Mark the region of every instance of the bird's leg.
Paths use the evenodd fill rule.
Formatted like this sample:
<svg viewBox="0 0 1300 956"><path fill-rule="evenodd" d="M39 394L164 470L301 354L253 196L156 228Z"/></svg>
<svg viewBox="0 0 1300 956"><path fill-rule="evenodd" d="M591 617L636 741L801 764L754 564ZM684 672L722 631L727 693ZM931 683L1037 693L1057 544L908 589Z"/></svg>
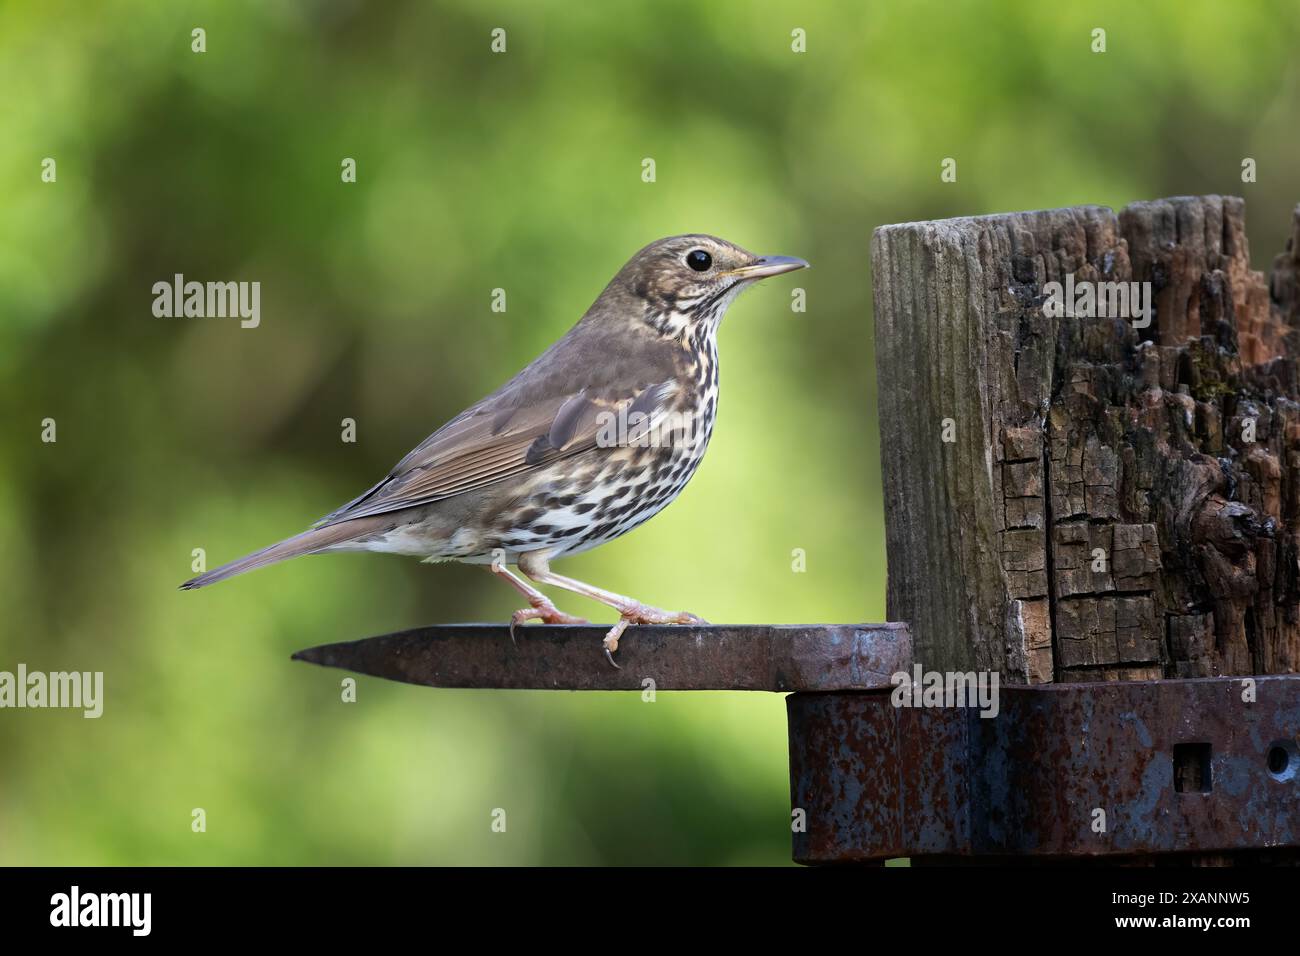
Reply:
<svg viewBox="0 0 1300 956"><path fill-rule="evenodd" d="M513 612L511 618L509 630L513 644L515 640L515 627L519 624L532 619L538 619L549 624L589 624L587 620L567 614L558 610L549 598L507 568L502 560L494 558L488 570L508 583L528 600L530 607Z"/></svg>
<svg viewBox="0 0 1300 956"><path fill-rule="evenodd" d="M687 612L669 611L647 605L628 597L560 575L550 570L548 556L542 552L530 552L520 556L518 564L521 571L537 583L561 588L605 604L619 612L620 619L609 631L603 641L605 656L616 667L612 654L617 650L620 637L630 624L707 624L703 619Z"/></svg>

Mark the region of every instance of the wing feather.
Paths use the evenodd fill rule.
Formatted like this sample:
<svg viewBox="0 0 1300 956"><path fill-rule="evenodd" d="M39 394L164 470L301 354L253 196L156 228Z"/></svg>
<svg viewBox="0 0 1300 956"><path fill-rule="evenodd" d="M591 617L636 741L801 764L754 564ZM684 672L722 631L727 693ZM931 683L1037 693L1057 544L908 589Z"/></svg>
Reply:
<svg viewBox="0 0 1300 956"><path fill-rule="evenodd" d="M605 394L593 397L587 388L519 405L502 405L503 396L492 396L445 425L404 458L385 479L353 501L322 519L318 526L434 503L541 467L556 460L594 449L605 414L617 414L630 408L649 413L661 406L672 392L672 380L606 390Z"/></svg>

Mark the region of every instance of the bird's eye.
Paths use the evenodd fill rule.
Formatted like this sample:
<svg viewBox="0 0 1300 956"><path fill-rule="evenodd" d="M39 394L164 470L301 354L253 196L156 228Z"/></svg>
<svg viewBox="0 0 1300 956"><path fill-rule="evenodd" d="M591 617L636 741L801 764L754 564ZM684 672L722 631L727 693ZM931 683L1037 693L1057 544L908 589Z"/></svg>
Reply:
<svg viewBox="0 0 1300 956"><path fill-rule="evenodd" d="M708 252L701 249L695 249L688 253L686 257L686 261L690 268L698 272L705 272L712 266L712 259Z"/></svg>

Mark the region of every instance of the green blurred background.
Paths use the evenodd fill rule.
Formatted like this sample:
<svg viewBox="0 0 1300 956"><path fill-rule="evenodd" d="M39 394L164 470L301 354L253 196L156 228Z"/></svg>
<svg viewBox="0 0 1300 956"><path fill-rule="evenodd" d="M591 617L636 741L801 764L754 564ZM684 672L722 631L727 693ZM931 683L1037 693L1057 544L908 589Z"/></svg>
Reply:
<svg viewBox="0 0 1300 956"><path fill-rule="evenodd" d="M104 670L107 702L99 721L68 711L0 711L0 864L788 863L790 850L784 707L779 695L661 693L652 705L635 694L440 692L360 678L357 703L340 701L341 673L288 662L294 649L435 622L505 619L518 600L480 569L360 554L301 559L192 594L175 591L200 546L212 566L294 532L366 488L427 433L504 380L568 328L628 256L651 239L687 231L714 232L757 251L805 256L815 268L742 297L721 330L724 396L709 458L678 503L638 532L559 566L566 573L724 623L883 620L884 566L870 311L869 234L877 224L1208 191L1246 195L1257 269L1281 248L1299 191L1298 14L1294 3L831 3L688 0L652 3L42 2L0 5L0 670ZM234 320L154 318L151 285L180 272L195 280L260 280L262 326L245 331ZM609 612L566 597L564 608L608 621ZM940 183L942 158L958 159L958 182ZM807 314L790 312L793 286L807 288ZM1242 185L1240 162L1255 157L1260 181ZM340 182L342 158L357 159L358 183ZM1090 52L1092 28L1107 29L1107 53ZM207 53L190 52L193 27L207 29ZM507 53L489 52L494 27L507 30ZM356 444L339 440L344 417L358 421ZM43 158L57 159L57 183L40 181ZM489 310L495 287L507 289L508 312ZM57 420L57 444L40 442L45 417ZM807 53L791 52L792 29L806 30ZM194 807L207 811L207 833L191 832ZM489 828L496 807L508 811L506 834ZM657 182L641 182L644 157L656 159ZM807 572L792 572L793 549L807 552Z"/></svg>

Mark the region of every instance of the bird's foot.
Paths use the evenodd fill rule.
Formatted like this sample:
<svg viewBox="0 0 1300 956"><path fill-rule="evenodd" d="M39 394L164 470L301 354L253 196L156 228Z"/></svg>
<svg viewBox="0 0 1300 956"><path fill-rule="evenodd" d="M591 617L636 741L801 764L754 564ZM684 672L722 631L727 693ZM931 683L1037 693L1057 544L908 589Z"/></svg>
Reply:
<svg viewBox="0 0 1300 956"><path fill-rule="evenodd" d="M517 643L515 639L515 630L516 626L530 620L538 620L546 624L577 624L581 625L590 624L588 620L562 612L550 600L544 600L530 602L530 607L516 611L512 614L509 627L509 632L513 643Z"/></svg>
<svg viewBox="0 0 1300 956"><path fill-rule="evenodd" d="M620 608L620 619L609 631L603 640L604 655L612 666L619 668L613 657L613 653L617 651L620 637L630 624L673 624L700 625L709 623L702 618L688 612L669 611L639 603Z"/></svg>

